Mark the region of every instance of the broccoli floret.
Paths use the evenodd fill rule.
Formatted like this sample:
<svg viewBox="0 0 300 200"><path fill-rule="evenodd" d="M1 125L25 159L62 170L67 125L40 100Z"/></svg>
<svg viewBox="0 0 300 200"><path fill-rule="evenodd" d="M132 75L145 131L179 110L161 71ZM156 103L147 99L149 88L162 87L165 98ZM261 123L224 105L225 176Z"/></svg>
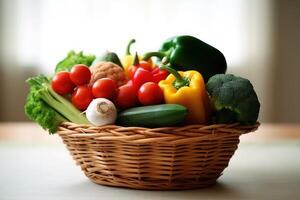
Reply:
<svg viewBox="0 0 300 200"><path fill-rule="evenodd" d="M56 73L60 71L70 71L70 70L74 65L79 64L84 64L88 66L89 66L92 64L96 57L93 55L84 55L82 51L78 53L75 53L75 51L70 51L67 56L66 58L65 58L56 65L55 71Z"/></svg>
<svg viewBox="0 0 300 200"><path fill-rule="evenodd" d="M29 79L28 78L27 82L30 86L30 90L25 104L25 113L31 120L35 121L51 134L56 132L58 127L61 123L65 121L69 121L80 124L89 124L85 116L80 113L70 102L63 97L59 95L52 89L48 78L42 75L40 75Z"/></svg>
<svg viewBox="0 0 300 200"><path fill-rule="evenodd" d="M212 102L215 108L215 111L213 119L213 123L226 123L239 122L242 124L252 124L256 123L258 116L260 108L260 104L256 93L250 81L244 78L235 76L231 74L217 74L210 78L206 84L206 88L210 96Z"/></svg>

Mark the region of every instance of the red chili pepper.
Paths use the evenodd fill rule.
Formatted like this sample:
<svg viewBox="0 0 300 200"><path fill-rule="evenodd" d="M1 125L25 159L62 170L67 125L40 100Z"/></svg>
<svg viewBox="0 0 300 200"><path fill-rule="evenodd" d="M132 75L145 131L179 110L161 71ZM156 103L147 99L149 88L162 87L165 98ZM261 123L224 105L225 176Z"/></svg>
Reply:
<svg viewBox="0 0 300 200"><path fill-rule="evenodd" d="M169 74L168 71L164 70L160 70L159 67L154 67L153 69L150 63L145 61L141 61L139 62L137 54L136 53L134 60L134 64L128 69L129 77L132 81L133 82L133 86L138 90L141 86L142 85L147 82L153 82L157 83L160 81L165 79L168 75Z"/></svg>
<svg viewBox="0 0 300 200"><path fill-rule="evenodd" d="M133 63L128 69L128 76L130 80L133 80L134 75L137 70L139 66L139 60L137 52L136 52L134 57L133 59Z"/></svg>
<svg viewBox="0 0 300 200"><path fill-rule="evenodd" d="M133 65L129 67L128 72L128 76L130 80L133 80L134 75L139 67L137 66Z"/></svg>
<svg viewBox="0 0 300 200"><path fill-rule="evenodd" d="M138 68L134 75L133 80L133 85L136 89L137 91L140 87L140 86L147 82L152 82L153 76L151 72L143 68Z"/></svg>
<svg viewBox="0 0 300 200"><path fill-rule="evenodd" d="M165 70L160 70L159 67L156 67L151 71L152 75L152 81L156 83L159 83L159 81L164 80L166 79L169 74L169 72Z"/></svg>

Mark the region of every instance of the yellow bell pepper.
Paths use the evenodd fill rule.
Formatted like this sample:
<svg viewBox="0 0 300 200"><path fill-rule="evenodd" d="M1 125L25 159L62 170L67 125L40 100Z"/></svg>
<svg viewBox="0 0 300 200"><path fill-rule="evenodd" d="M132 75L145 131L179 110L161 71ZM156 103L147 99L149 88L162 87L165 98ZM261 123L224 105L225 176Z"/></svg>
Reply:
<svg viewBox="0 0 300 200"><path fill-rule="evenodd" d="M188 108L189 112L186 120L186 124L205 124L209 121L211 114L212 109L210 104L208 95L206 91L205 86L204 80L202 76L199 72L192 70L183 72L181 71L177 72L177 71L167 66L160 67L169 71L170 75L166 79L159 82L159 87L163 90L165 101L166 103L175 104L179 104L184 106Z"/></svg>

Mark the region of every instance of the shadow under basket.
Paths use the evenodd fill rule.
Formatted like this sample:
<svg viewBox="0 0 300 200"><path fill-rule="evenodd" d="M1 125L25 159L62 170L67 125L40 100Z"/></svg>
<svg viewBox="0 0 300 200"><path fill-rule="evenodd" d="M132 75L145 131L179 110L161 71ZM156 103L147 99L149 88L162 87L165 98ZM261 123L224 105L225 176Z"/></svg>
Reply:
<svg viewBox="0 0 300 200"><path fill-rule="evenodd" d="M68 122L64 122L59 128L57 132L63 140L75 161L81 168L89 179L98 184L137 189L165 190L180 189L188 189L204 187L214 184L223 171L228 165L230 159L234 153L238 146L240 135L254 131L258 128L259 123L249 126L234 124L194 125L179 127L150 128L132 127L122 127L114 125L104 126L80 125Z"/></svg>

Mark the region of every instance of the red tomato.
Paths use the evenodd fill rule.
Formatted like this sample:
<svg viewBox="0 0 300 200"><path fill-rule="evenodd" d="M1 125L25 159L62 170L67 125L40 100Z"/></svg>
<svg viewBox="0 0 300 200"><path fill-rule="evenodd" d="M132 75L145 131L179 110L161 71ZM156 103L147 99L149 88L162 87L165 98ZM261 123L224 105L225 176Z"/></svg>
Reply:
<svg viewBox="0 0 300 200"><path fill-rule="evenodd" d="M80 64L73 66L70 73L70 78L73 82L75 84L78 86L88 84L90 81L91 77L91 73L89 69L86 65Z"/></svg>
<svg viewBox="0 0 300 200"><path fill-rule="evenodd" d="M149 62L145 61L141 60L143 61L139 61L139 67L144 68L146 70L151 71L152 70L152 66Z"/></svg>
<svg viewBox="0 0 300 200"><path fill-rule="evenodd" d="M146 83L147 82L152 82L152 74L151 72L146 70L142 68L138 68L135 74L134 73L133 82L133 86L138 90L142 84Z"/></svg>
<svg viewBox="0 0 300 200"><path fill-rule="evenodd" d="M99 98L103 98L112 99L114 96L116 92L117 86L114 80L113 80L109 78L101 78L103 79L99 79L93 84L92 88L92 92L94 96L95 97Z"/></svg>
<svg viewBox="0 0 300 200"><path fill-rule="evenodd" d="M92 93L91 88L85 85L83 86L78 86L75 90L72 95L72 102L74 106L80 110L86 110L86 109L90 103L93 99L94 98Z"/></svg>
<svg viewBox="0 0 300 200"><path fill-rule="evenodd" d="M61 95L64 95L72 93L75 87L74 83L71 81L70 77L70 73L68 72L58 72L53 78L51 83L53 90L57 93Z"/></svg>
<svg viewBox="0 0 300 200"><path fill-rule="evenodd" d="M131 85L133 84L126 84L120 87L119 87L118 91L114 100L114 102L118 108L123 109L129 108L135 106L137 103L138 102L135 88Z"/></svg>
<svg viewBox="0 0 300 200"><path fill-rule="evenodd" d="M162 90L161 89L156 83L152 82L147 82L142 85L138 91L138 98L141 104L146 106L147 105L151 105L158 104L162 103L164 99Z"/></svg>

